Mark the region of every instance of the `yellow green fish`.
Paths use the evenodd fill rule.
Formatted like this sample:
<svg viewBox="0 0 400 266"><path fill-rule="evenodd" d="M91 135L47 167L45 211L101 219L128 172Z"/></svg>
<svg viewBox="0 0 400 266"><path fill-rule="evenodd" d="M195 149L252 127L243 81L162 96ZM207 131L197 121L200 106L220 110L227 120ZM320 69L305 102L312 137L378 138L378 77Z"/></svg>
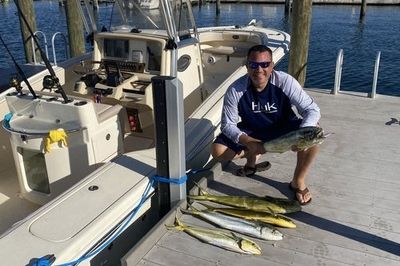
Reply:
<svg viewBox="0 0 400 266"><path fill-rule="evenodd" d="M166 225L167 229L174 229L185 232L194 237L204 242L232 251L240 253L257 255L261 255L261 248L254 242L246 238L240 237L229 231L226 231L195 226L188 226L179 221L179 220L176 216L176 221L174 226L170 226Z"/></svg>

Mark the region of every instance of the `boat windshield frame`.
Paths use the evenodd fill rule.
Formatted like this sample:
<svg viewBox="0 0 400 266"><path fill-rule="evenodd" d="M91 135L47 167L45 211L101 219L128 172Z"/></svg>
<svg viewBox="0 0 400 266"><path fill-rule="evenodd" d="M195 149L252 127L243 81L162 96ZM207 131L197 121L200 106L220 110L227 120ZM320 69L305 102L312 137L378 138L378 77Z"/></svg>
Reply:
<svg viewBox="0 0 400 266"><path fill-rule="evenodd" d="M149 33L167 35L169 39L175 40L175 42L192 37L198 37L197 29L190 0L115 0L114 5L111 10L110 20L109 24L110 28L105 30L109 32L123 31L128 32L140 32L145 31ZM97 28L104 30L98 23L95 15L93 11L93 7L88 0L84 0L84 4L80 9L82 18L87 32L97 32ZM76 0L80 4L80 0Z"/></svg>

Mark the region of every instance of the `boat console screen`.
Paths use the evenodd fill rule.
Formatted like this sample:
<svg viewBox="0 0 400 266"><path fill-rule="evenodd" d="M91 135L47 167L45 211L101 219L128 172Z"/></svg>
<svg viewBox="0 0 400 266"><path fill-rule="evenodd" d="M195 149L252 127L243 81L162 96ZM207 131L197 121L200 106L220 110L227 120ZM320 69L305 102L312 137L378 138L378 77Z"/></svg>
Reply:
<svg viewBox="0 0 400 266"><path fill-rule="evenodd" d="M129 40L113 39L104 39L104 54L106 57L119 58L127 60L129 57Z"/></svg>

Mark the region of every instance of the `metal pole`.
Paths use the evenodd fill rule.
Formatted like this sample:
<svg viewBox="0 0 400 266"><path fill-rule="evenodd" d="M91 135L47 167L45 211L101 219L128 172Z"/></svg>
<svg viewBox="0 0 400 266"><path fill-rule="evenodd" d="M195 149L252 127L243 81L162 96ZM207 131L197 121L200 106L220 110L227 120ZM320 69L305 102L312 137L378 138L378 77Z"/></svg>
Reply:
<svg viewBox="0 0 400 266"><path fill-rule="evenodd" d="M340 49L337 58L336 63L335 78L334 87L332 91L331 90L331 94L337 95L340 90L341 77L343 64L343 49Z"/></svg>
<svg viewBox="0 0 400 266"><path fill-rule="evenodd" d="M370 98L375 98L376 94L377 81L378 77L379 66L380 62L380 57L381 53L382 52L378 51L375 63L374 69L374 73L372 89L371 93L369 95Z"/></svg>
<svg viewBox="0 0 400 266"><path fill-rule="evenodd" d="M186 173L185 141L184 128L183 93L182 84L177 78L165 76L152 77L153 97L156 137L156 149L157 175L168 178L182 178ZM170 209L174 205L182 199L186 198L186 184L177 185L173 184L160 183L158 187L158 196L160 208L160 217L163 217Z"/></svg>

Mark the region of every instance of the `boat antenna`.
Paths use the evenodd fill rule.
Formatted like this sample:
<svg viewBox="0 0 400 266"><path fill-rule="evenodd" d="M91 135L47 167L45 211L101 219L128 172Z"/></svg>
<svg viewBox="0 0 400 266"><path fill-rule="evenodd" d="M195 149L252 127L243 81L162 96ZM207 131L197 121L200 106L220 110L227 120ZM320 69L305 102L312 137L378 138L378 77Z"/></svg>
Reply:
<svg viewBox="0 0 400 266"><path fill-rule="evenodd" d="M1 36L0 34L0 39L7 52L11 58L17 70L19 75L20 75L27 86L34 99L38 98L35 92L31 86L24 72L17 62L16 61L8 47ZM15 84L14 84L18 94L21 95L23 94L20 86L17 81Z"/></svg>
<svg viewBox="0 0 400 266"><path fill-rule="evenodd" d="M54 71L46 55L41 48L39 43L34 34L23 13L17 0L14 0L15 4L17 8L19 14L23 20L26 26L29 31L31 37L34 41L39 51L43 61L50 74L51 79L58 90L57 90L61 95L63 97L64 101L63 103L67 103L73 101L69 99L68 98L65 92L59 82L59 80Z"/></svg>

